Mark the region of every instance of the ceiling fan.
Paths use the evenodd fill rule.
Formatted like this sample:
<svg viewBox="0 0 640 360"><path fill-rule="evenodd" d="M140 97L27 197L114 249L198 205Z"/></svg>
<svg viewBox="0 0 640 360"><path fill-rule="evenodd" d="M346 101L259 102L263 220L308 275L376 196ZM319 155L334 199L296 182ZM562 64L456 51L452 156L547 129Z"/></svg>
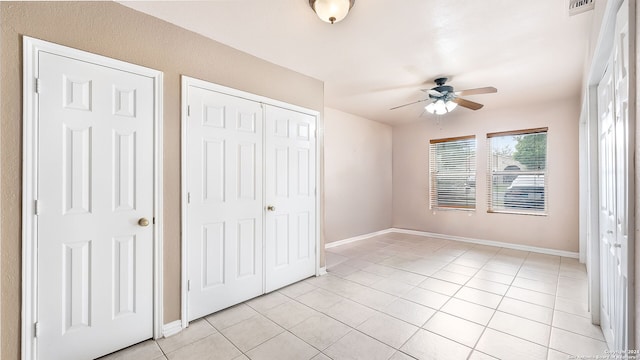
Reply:
<svg viewBox="0 0 640 360"><path fill-rule="evenodd" d="M466 108L473 110L481 109L484 105L458 97L460 96L493 93L497 92L496 87L485 87L458 91L454 91L454 87L445 84L448 79L443 77L435 79L436 87L429 89L422 89L420 90L427 93L428 97L424 99L391 108L391 110L426 101L433 100L424 109L433 114L441 115L451 111L459 105Z"/></svg>

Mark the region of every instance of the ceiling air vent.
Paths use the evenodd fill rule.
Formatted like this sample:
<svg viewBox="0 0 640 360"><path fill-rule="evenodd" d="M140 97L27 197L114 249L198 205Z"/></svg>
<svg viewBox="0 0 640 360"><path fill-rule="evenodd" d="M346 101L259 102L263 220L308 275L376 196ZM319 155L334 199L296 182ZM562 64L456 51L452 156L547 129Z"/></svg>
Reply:
<svg viewBox="0 0 640 360"><path fill-rule="evenodd" d="M569 15L571 16L579 14L593 9L595 5L595 0L569 0Z"/></svg>

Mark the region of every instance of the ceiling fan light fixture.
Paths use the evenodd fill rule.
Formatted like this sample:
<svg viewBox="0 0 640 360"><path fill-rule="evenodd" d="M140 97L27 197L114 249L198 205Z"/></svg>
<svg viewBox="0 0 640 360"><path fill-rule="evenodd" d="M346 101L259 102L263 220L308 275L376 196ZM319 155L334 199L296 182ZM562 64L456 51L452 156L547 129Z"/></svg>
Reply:
<svg viewBox="0 0 640 360"><path fill-rule="evenodd" d="M333 24L342 20L346 17L349 11L354 4L356 0L308 0L311 7L320 19L326 22Z"/></svg>
<svg viewBox="0 0 640 360"><path fill-rule="evenodd" d="M432 114L443 115L454 110L459 106L475 111L480 109L485 105L459 97L459 96L497 93L497 89L493 86L456 91L452 86L445 85L447 78L439 78L434 81L437 86L430 89L420 89L424 92L427 93L428 97L402 105L390 108L392 110L419 103L430 101L424 108L426 112Z"/></svg>
<svg viewBox="0 0 640 360"><path fill-rule="evenodd" d="M442 115L452 111L459 105L451 100L446 101L446 103L443 99L439 99L425 106L426 111L432 114Z"/></svg>
<svg viewBox="0 0 640 360"><path fill-rule="evenodd" d="M435 113L435 104L432 102L425 106L425 110L430 113L433 114Z"/></svg>
<svg viewBox="0 0 640 360"><path fill-rule="evenodd" d="M445 102L442 100L437 100L435 103L435 113L438 115L442 115L447 113L448 111Z"/></svg>

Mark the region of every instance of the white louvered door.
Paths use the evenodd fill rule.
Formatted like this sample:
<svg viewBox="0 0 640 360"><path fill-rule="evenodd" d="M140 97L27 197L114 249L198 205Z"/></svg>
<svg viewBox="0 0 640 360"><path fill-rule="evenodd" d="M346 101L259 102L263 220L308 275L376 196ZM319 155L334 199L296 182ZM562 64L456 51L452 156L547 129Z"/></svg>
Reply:
<svg viewBox="0 0 640 360"><path fill-rule="evenodd" d="M193 320L259 295L263 292L263 238L262 131L262 108L260 103L196 87L191 85L187 91L189 100L187 160L188 177L187 184L188 191L187 218L188 264L189 294L188 319Z"/></svg>
<svg viewBox="0 0 640 360"><path fill-rule="evenodd" d="M87 359L97 357L153 337L153 225L142 226L138 223L141 217L153 222L153 170L154 82L151 78L40 51L39 58L38 180L37 317L38 326L37 349L38 359Z"/></svg>

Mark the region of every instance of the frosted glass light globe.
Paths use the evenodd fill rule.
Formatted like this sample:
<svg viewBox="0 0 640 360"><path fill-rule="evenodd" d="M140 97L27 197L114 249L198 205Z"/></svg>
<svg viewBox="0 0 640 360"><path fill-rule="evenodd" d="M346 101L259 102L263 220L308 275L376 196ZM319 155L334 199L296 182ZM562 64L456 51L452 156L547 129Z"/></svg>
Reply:
<svg viewBox="0 0 640 360"><path fill-rule="evenodd" d="M350 0L316 0L312 6L314 10L320 19L324 21L329 23L333 23L338 22L345 18L349 11L350 7Z"/></svg>
<svg viewBox="0 0 640 360"><path fill-rule="evenodd" d="M445 104L443 100L439 100L435 102L435 113L438 115L442 115L447 113L446 105Z"/></svg>

